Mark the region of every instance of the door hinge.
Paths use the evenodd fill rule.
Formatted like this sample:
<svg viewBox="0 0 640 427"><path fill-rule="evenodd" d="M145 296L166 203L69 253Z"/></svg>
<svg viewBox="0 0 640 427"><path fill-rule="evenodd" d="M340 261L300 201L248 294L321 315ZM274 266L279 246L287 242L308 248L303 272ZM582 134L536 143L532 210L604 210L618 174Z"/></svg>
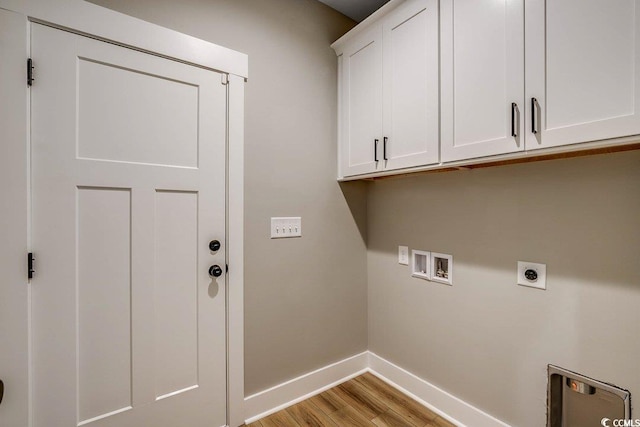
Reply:
<svg viewBox="0 0 640 427"><path fill-rule="evenodd" d="M34 267L34 262L35 258L33 257L33 253L29 252L28 255L27 259L28 275L28 279L32 279L33 277L33 273L35 272Z"/></svg>
<svg viewBox="0 0 640 427"><path fill-rule="evenodd" d="M31 58L27 58L27 83L30 88L35 80L34 75L34 69L33 62Z"/></svg>
<svg viewBox="0 0 640 427"><path fill-rule="evenodd" d="M228 74L221 74L221 81L222 85L227 85L228 83Z"/></svg>

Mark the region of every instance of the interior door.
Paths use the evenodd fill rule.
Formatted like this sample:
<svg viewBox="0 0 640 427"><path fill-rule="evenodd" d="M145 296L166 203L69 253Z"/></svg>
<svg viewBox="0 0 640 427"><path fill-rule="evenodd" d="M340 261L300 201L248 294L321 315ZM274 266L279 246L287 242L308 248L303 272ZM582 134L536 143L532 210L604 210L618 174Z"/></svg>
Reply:
<svg viewBox="0 0 640 427"><path fill-rule="evenodd" d="M404 3L394 10L385 19L383 24L384 58L384 137L388 138L383 143L384 169L395 169L437 163L439 159L439 49L438 0L412 0Z"/></svg>
<svg viewBox="0 0 640 427"><path fill-rule="evenodd" d="M225 179L226 87L218 73L36 24L32 26L32 54L37 75L32 90L32 239L38 269L32 284L32 336L33 426L38 427L94 426L99 427L208 427L226 424L225 249L209 250L210 240L225 242ZM208 268L219 264L219 277L209 277Z"/></svg>
<svg viewBox="0 0 640 427"><path fill-rule="evenodd" d="M597 0L533 0L526 2L527 107L533 106L533 114L527 113L526 140L527 150L634 135L640 134L640 27L640 0L603 1Z"/></svg>
<svg viewBox="0 0 640 427"><path fill-rule="evenodd" d="M441 54L442 66L441 112L442 118L441 155L444 162L513 152L523 150L524 86L524 0L503 1L487 0L441 0Z"/></svg>

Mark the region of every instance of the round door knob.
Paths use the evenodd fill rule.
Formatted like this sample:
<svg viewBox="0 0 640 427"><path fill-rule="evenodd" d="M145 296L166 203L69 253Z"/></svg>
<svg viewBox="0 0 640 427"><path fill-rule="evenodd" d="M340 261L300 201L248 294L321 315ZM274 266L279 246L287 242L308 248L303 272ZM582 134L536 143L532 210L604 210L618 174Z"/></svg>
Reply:
<svg viewBox="0 0 640 427"><path fill-rule="evenodd" d="M212 251L217 251L220 249L221 245L220 241L218 240L212 240L209 244L209 249Z"/></svg>
<svg viewBox="0 0 640 427"><path fill-rule="evenodd" d="M209 275L213 277L218 277L222 275L222 270L220 266L218 265L214 265L209 268Z"/></svg>

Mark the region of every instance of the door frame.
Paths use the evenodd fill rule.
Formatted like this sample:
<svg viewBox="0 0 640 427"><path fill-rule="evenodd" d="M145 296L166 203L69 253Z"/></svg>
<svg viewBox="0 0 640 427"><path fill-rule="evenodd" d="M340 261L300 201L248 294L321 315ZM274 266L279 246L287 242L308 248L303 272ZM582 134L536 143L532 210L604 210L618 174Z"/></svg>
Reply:
<svg viewBox="0 0 640 427"><path fill-rule="evenodd" d="M243 240L244 236L244 86L248 77L248 59L247 55L80 0L0 0L0 53L3 59L0 64L0 124L3 154L0 158L0 179L6 184L0 187L0 199L3 203L3 219L0 223L0 235L4 237L0 249L0 269L2 276L0 283L0 345L3 349L0 359L0 377L5 383L5 398L0 408L0 425L11 427L31 426L30 377L29 366L30 356L30 288L26 273L26 255L28 251L38 252L30 243L30 93L26 83L26 61L30 54L30 23L37 22L181 62L227 74L227 190L226 253L229 270L226 276L227 298L227 424L234 427L244 424L244 315L243 310L244 284ZM34 58L35 81L37 85L37 58Z"/></svg>

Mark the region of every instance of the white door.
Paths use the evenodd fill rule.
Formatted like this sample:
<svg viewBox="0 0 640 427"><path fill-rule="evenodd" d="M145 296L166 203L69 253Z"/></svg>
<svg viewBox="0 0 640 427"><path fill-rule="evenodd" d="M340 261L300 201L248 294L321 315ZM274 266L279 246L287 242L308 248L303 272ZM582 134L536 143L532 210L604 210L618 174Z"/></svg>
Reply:
<svg viewBox="0 0 640 427"><path fill-rule="evenodd" d="M37 79L32 88L32 240L38 268L32 284L32 363L34 427L68 427L84 425L99 427L208 427L225 425L226 382L224 249L209 251L209 240L225 241L225 158L226 90L220 74L40 25L33 25L31 44ZM221 265L223 274L216 279L208 276L208 266Z"/></svg>
<svg viewBox="0 0 640 427"><path fill-rule="evenodd" d="M443 162L521 151L523 147L522 131L524 116L524 0L484 0L441 0L442 84L441 94L442 118L441 153Z"/></svg>
<svg viewBox="0 0 640 427"><path fill-rule="evenodd" d="M381 26L374 26L349 44L342 56L342 75L343 129L341 144L341 171L344 176L356 175L375 171L382 166L382 33Z"/></svg>
<svg viewBox="0 0 640 427"><path fill-rule="evenodd" d="M384 59L384 126L383 157L385 169L396 169L436 163L439 161L439 49L438 0L412 0L401 5L385 18L383 23Z"/></svg>
<svg viewBox="0 0 640 427"><path fill-rule="evenodd" d="M535 0L526 2L527 107L533 105L533 115L527 114L526 146L527 150L640 134L640 33L640 0L603 1L599 0Z"/></svg>

